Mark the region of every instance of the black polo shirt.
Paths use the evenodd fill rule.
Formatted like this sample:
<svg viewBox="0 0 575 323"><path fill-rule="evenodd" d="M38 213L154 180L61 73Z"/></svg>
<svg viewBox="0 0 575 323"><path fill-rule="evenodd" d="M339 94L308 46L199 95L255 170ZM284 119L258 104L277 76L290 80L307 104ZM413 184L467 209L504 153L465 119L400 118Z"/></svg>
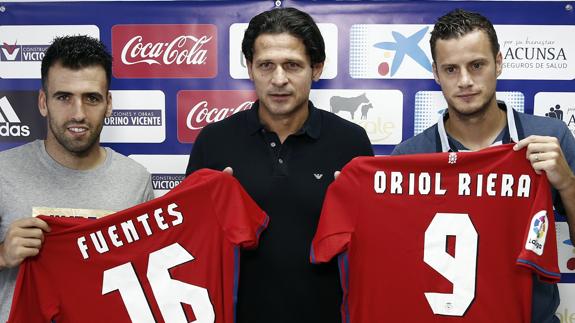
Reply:
<svg viewBox="0 0 575 323"><path fill-rule="evenodd" d="M186 174L205 167L220 170L228 166L233 168L235 176L250 195L270 217L269 227L262 234L259 247L255 250L244 250L241 255L237 313L237 323L326 322L341 322L339 308L342 297L337 265L334 261L324 265L312 265L309 260L310 245L315 232L327 187L333 180L334 171L339 170L354 157L362 155L373 155L372 147L364 129L329 112L317 109L310 101L308 118L298 133L288 136L282 145L276 134L265 129L258 117L259 102L256 102L252 108L205 127L199 135L191 152Z"/></svg>

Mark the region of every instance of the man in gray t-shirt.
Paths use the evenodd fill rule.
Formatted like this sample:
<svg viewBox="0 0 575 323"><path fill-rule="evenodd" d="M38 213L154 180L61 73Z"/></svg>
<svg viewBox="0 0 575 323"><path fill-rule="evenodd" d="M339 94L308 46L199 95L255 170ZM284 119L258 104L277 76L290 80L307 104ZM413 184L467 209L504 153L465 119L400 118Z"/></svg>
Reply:
<svg viewBox="0 0 575 323"><path fill-rule="evenodd" d="M105 117L110 115L112 106L109 88L111 76L111 56L100 41L86 36L69 36L55 39L46 52L42 64L42 85L38 100L40 113L47 119L48 127L46 140L40 140L0 153L0 253L0 323L8 319L18 266L25 258L38 254L44 239L44 233L51 231L46 222L32 216L32 207L71 208L121 210L152 199L153 193L150 176L143 166L109 149L100 146L99 139Z"/></svg>

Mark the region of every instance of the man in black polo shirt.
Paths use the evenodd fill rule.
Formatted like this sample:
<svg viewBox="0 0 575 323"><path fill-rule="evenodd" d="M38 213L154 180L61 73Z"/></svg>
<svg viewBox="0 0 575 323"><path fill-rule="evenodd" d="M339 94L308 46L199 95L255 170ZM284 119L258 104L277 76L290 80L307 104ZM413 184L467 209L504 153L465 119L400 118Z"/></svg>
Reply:
<svg viewBox="0 0 575 323"><path fill-rule="evenodd" d="M309 261L310 246L317 224L327 186L332 182L334 173L356 156L373 154L369 139L362 128L331 113L315 108L309 98L311 84L320 78L325 59L325 48L322 36L316 24L308 14L293 8L279 8L261 13L251 19L241 47L247 61L249 75L254 84L258 99L250 110L244 111L204 128L198 137L191 153L186 174L205 167L220 170L231 166L234 175L270 218L269 227L262 235L258 250L242 252L237 309L238 323L325 322L340 322L339 307L342 295L335 261L326 265L312 265Z"/></svg>

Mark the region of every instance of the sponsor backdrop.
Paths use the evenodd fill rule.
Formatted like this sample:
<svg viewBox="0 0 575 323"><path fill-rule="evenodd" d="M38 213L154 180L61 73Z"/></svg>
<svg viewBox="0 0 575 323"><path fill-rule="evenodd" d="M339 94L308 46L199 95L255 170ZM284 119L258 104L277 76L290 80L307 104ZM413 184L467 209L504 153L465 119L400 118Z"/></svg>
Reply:
<svg viewBox="0 0 575 323"><path fill-rule="evenodd" d="M163 194L182 180L189 152L199 131L206 125L251 107L255 97L240 48L244 30L251 16L275 6L294 6L309 12L318 23L326 42L327 61L321 80L315 84L310 97L321 108L337 114L366 128L377 154L388 154L396 144L420 132L435 122L446 106L432 75L429 45L430 31L437 17L456 7L482 12L493 21L497 30L504 60L503 72L498 83L498 97L517 110L563 120L575 134L575 14L572 2L488 2L412 1L406 2L268 1L72 2L0 3L0 151L43 137L46 126L37 109L37 91L40 86L40 63L44 51L55 36L71 34L87 34L101 39L114 55L112 88L114 112L106 121L102 136L103 143L143 164L152 173L156 194ZM563 322L575 322L575 250L569 239L564 217L558 214L558 245L562 278L562 303L558 313Z"/></svg>

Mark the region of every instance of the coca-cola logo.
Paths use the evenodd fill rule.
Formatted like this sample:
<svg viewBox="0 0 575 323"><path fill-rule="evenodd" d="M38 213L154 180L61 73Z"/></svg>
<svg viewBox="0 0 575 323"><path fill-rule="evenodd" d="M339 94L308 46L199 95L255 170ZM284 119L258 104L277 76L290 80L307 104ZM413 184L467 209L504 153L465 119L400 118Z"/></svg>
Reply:
<svg viewBox="0 0 575 323"><path fill-rule="evenodd" d="M228 90L230 91L179 91L177 100L178 120L178 138L181 143L193 143L201 130L207 125L224 119L242 111L250 109L257 98L254 91Z"/></svg>
<svg viewBox="0 0 575 323"><path fill-rule="evenodd" d="M189 64L196 65L205 63L208 52L201 48L213 38L212 37L204 36L197 38L193 36L180 36L167 43L161 43L143 42L143 37L138 35L129 40L122 50L121 58L123 63L127 65L132 65L142 63L146 63L150 65L162 63L166 65L175 64L179 65L184 64Z"/></svg>
<svg viewBox="0 0 575 323"><path fill-rule="evenodd" d="M113 72L117 78L195 78L215 77L217 73L217 29L215 25L202 25L185 24L181 25L117 25L112 28L112 50L114 57L119 57L119 61L114 61Z"/></svg>
<svg viewBox="0 0 575 323"><path fill-rule="evenodd" d="M234 108L228 108L224 107L220 108L215 107L209 108L208 106L208 102L204 100L199 102L191 109L186 118L186 125L189 129L194 130L198 130L202 129L205 125L219 121L236 113L242 111L250 109L253 103L252 101L247 101L242 103L238 106Z"/></svg>

